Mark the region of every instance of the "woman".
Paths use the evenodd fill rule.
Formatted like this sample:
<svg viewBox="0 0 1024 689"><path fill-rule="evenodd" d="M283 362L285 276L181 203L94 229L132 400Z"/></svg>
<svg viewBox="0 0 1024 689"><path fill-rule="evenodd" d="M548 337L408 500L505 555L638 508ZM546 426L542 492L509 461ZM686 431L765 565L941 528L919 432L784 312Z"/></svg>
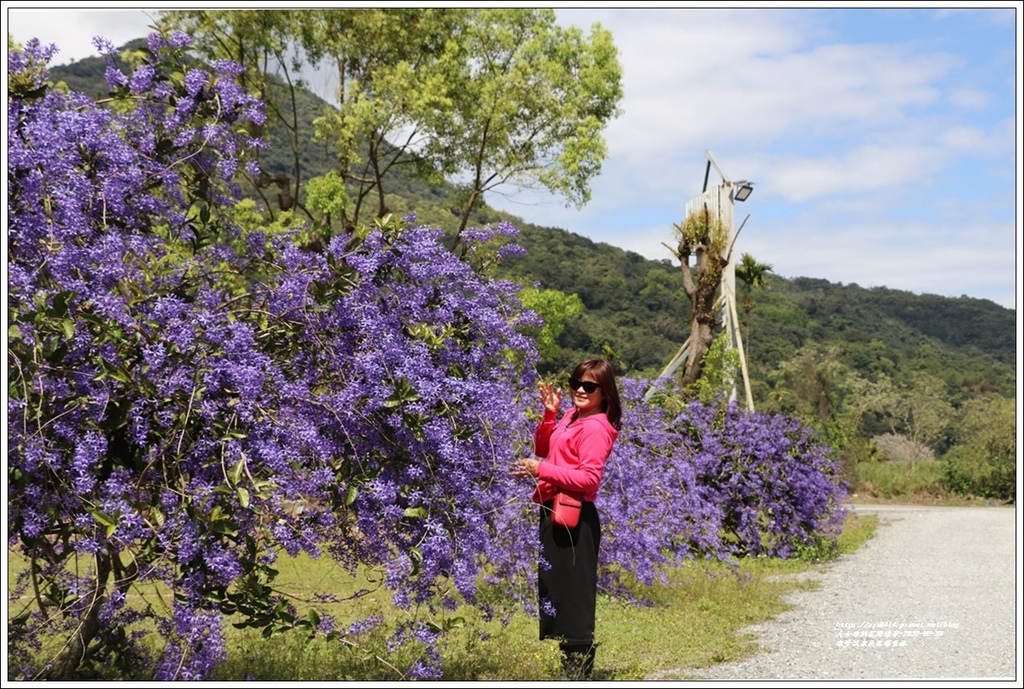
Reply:
<svg viewBox="0 0 1024 689"><path fill-rule="evenodd" d="M512 470L514 476L536 478L533 501L541 504L540 523L541 554L548 567L542 563L537 577L540 609L540 639L559 639L564 669L569 678L590 678L593 670L598 556L601 532L598 513L594 505L606 463L620 428L621 408L613 368L607 361L592 359L579 363L569 379L573 408L557 420L563 393L549 384L539 386L545 414L535 433L535 455L545 459L524 458L517 461ZM555 525L550 516L557 491L572 492L583 499L578 525L572 528Z"/></svg>

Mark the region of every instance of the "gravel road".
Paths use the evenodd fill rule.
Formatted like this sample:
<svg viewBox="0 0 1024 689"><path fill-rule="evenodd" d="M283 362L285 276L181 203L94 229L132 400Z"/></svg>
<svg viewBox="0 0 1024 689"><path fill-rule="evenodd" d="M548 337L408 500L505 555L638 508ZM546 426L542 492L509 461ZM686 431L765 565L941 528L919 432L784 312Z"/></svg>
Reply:
<svg viewBox="0 0 1024 689"><path fill-rule="evenodd" d="M821 583L817 590L796 592L786 598L794 607L771 621L746 629L757 636L762 652L745 659L708 668L661 671L648 679L731 680L942 680L977 681L989 686L1005 682L1020 687L1019 623L1021 618L1016 582L1021 544L1017 513L1014 507L938 507L875 505L857 505L852 508L857 514L879 514L878 533L857 551L822 567L810 576Z"/></svg>

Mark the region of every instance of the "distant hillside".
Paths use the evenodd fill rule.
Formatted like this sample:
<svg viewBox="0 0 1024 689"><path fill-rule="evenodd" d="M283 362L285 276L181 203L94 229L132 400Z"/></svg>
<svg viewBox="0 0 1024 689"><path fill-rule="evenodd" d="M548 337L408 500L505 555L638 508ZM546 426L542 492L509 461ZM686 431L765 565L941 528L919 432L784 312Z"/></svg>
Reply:
<svg viewBox="0 0 1024 689"><path fill-rule="evenodd" d="M772 275L767 289L753 291L754 305L749 313L740 312L741 330L755 391L768 372L809 342L838 346L844 362L868 376L872 371L929 370L966 393L997 392L1010 397L1015 395L1016 313L988 300L921 295L882 287L868 289L810 278L787 279ZM587 353L597 353L607 344L621 357L626 373L657 374L688 336L689 303L682 289L678 263L653 260L555 228L540 228L521 222L522 240L528 254L509 266L512 275L540 282L542 286L578 294L588 309L559 339L564 349L557 362L547 362L555 371Z"/></svg>
<svg viewBox="0 0 1024 689"><path fill-rule="evenodd" d="M893 376L919 369L937 374L965 395L997 392L1012 398L1015 394L1016 312L986 300L914 294L882 287L869 289L811 278L786 279L772 275L768 289L754 291L754 309L739 316L756 397L769 394L763 383L768 373L810 341L838 347L845 362L866 375L883 370ZM540 364L544 372L563 371L584 356L612 354L621 372L631 376L656 375L688 336L689 303L680 285L679 266L667 260L657 261L557 228L536 226L484 206L474 219L477 225L508 218L520 229L527 254L505 265L504 276L579 295L587 311L567 326L559 341L561 352ZM409 175L391 181L389 206L397 212L415 211L422 221L452 230L455 188L450 185L429 185ZM105 96L102 59L92 58L51 70L51 79L92 96ZM330 151L309 139L300 140L301 180L324 172L332 166ZM270 128L271 149L262 161L269 171L291 174L294 160L280 131ZM308 92L302 94L301 121L307 124L329 104Z"/></svg>

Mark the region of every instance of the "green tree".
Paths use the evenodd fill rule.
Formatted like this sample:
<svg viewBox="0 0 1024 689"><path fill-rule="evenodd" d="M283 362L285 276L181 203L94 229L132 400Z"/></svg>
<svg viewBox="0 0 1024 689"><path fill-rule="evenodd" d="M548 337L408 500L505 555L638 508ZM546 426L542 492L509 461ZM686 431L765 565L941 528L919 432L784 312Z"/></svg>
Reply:
<svg viewBox="0 0 1024 689"><path fill-rule="evenodd" d="M524 307L537 313L544 322L542 326L538 327L535 337L541 358L553 358L558 350L557 340L564 330L567 323L583 313L585 307L577 294L566 294L557 290L526 287L518 294Z"/></svg>
<svg viewBox="0 0 1024 689"><path fill-rule="evenodd" d="M441 164L410 153L434 127L437 115L451 109L447 87L462 58L456 40L469 16L465 10L447 9L369 8L355 10L321 9L299 10L207 10L167 11L160 14L163 27L180 29L193 37L196 49L205 60L229 58L246 66L246 87L267 104L269 133L277 144L288 143L293 159L290 174L264 172L253 182L258 190L277 185L282 211L297 205L328 234L332 225L349 231L360 221L364 203L373 198L375 218L388 215L386 180L394 176L396 165L414 169L413 174L434 183L441 182ZM337 108L327 107L310 119L307 105L300 100L297 89L303 83L292 76L306 67L332 66L338 79ZM308 170L301 154L305 142L316 139L335 151L335 170ZM307 206L303 192L312 198Z"/></svg>
<svg viewBox="0 0 1024 689"><path fill-rule="evenodd" d="M758 262L750 253L744 253L739 264L735 268L735 276L744 286L741 306L748 315L754 306L752 290L756 288L766 288L769 282L769 274L772 269L771 265Z"/></svg>
<svg viewBox="0 0 1024 689"><path fill-rule="evenodd" d="M608 122L619 114L618 104L622 96L621 69L611 34L595 23L588 38L578 27L558 27L553 9L477 9L461 42L463 68L451 90L454 105L427 148L432 157L446 160L445 171L454 176L462 191L460 234L485 193L508 183L519 188L540 187L563 197L578 208L590 199L589 183L599 172L607 150L601 133Z"/></svg>
<svg viewBox="0 0 1024 689"><path fill-rule="evenodd" d="M1016 497L1016 400L994 395L991 399L976 399L964 404L957 426L956 441L944 458L943 467L943 485L954 493L1011 501Z"/></svg>
<svg viewBox="0 0 1024 689"><path fill-rule="evenodd" d="M325 112L315 123L315 135L337 150L337 168L314 189L320 200L326 187L346 191L352 198L342 207L331 208L346 230L359 221L364 203L373 195L377 218L389 213L386 183L400 167L409 168L415 176L437 185L446 177L456 180L461 193L456 212L461 234L488 191L506 184L521 188L542 187L580 207L590 199L589 181L599 173L606 151L602 130L619 112L621 71L611 34L595 23L588 37L577 27L559 27L550 9L493 9L371 8L364 9L167 11L163 21L195 36L205 58L229 57L264 75L250 82L298 141L300 124L293 107L278 107L265 73L269 69L283 69L287 85L293 88L287 67L332 65L338 80L338 108ZM291 196L298 197L302 175L297 165L288 188Z"/></svg>
<svg viewBox="0 0 1024 689"><path fill-rule="evenodd" d="M925 372L917 371L912 374L908 383L901 385L895 385L887 375L881 375L861 392L862 403L883 418L888 425L891 433L906 436L915 447L931 447L934 451L934 446L944 435L953 417L953 407L948 401L945 383L935 376ZM924 457L923 452L911 457L911 464Z"/></svg>
<svg viewBox="0 0 1024 689"><path fill-rule="evenodd" d="M373 195L376 217L383 217L389 212L386 183L398 168L409 168L413 174L437 185L446 169L444 160L429 156L429 140L444 125L453 106L451 92L464 58L461 45L471 13L467 10L438 8L368 8L355 10L319 9L292 13L295 32L304 54L311 65L332 64L338 80L337 109L326 112L316 123L317 137L330 143L338 153L336 175L354 190L352 202L343 215L342 222L348 228L359 221L364 203Z"/></svg>
<svg viewBox="0 0 1024 689"><path fill-rule="evenodd" d="M740 304L745 316L744 324L746 347L745 357L748 362L751 354L750 346L753 341L750 335L750 314L754 307L753 289L767 289L769 282L769 274L772 269L771 265L758 262L750 253L744 253L739 264L735 266L735 276L740 282L742 286L742 296Z"/></svg>
<svg viewBox="0 0 1024 689"><path fill-rule="evenodd" d="M830 444L840 450L849 450L865 410L860 403L861 397L854 392L864 388L865 382L841 360L841 350L835 345L827 345L811 342L799 349L794 357L780 363L768 376L772 389L768 406L774 411L795 416L817 429Z"/></svg>
<svg viewBox="0 0 1024 689"><path fill-rule="evenodd" d="M678 312L679 302L677 298L679 291L678 277L669 268L656 265L647 270L644 277L644 285L640 290L638 296L639 304L654 313L663 315L684 321Z"/></svg>

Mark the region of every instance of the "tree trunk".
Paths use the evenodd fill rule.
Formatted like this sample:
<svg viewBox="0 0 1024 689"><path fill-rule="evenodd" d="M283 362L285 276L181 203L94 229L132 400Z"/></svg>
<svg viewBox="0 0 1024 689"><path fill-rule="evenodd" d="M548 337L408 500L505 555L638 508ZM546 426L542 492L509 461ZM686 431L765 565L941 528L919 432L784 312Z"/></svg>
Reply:
<svg viewBox="0 0 1024 689"><path fill-rule="evenodd" d="M109 555L97 553L97 571L96 578L85 613L79 626L47 673L47 679L68 679L74 677L74 673L86 656L90 644L100 631L99 614L107 599L106 588L111 571Z"/></svg>
<svg viewBox="0 0 1024 689"><path fill-rule="evenodd" d="M712 343L717 319L715 305L723 269L727 262L718 251L706 250L711 247L710 238L705 235L697 246L693 247L684 238L679 245L678 253L681 263L683 287L692 304L692 316L689 352L681 382L684 388L693 384L700 378L702 371L702 360ZM690 255L695 255L696 271L696 280L691 272Z"/></svg>
<svg viewBox="0 0 1024 689"><path fill-rule="evenodd" d="M99 617L108 598L108 585L122 594L126 594L138 578L139 572L137 563L133 560L126 565L120 561L120 556L117 552L102 551L96 554L96 572L92 590L88 597L88 602L79 626L46 673L44 679L57 680L75 678L78 670L90 652L90 646L100 634L103 622Z"/></svg>
<svg viewBox="0 0 1024 689"><path fill-rule="evenodd" d="M699 319L695 317L691 323L690 342L690 347L681 382L682 386L685 388L695 383L701 377L703 366L703 358L710 347L714 336L714 317L709 321L704 318Z"/></svg>

